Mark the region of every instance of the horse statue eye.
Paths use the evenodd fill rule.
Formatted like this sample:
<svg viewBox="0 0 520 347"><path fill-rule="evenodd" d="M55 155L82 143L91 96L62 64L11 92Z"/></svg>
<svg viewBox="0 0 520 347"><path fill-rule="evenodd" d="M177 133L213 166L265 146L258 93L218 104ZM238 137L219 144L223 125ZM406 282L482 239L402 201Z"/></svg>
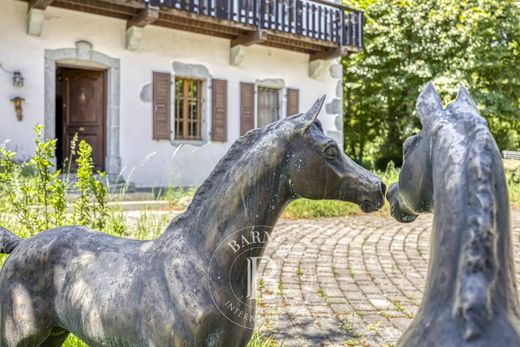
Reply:
<svg viewBox="0 0 520 347"><path fill-rule="evenodd" d="M330 146L326 148L324 152L326 156L333 158L337 157L338 153L338 150L336 146Z"/></svg>
<svg viewBox="0 0 520 347"><path fill-rule="evenodd" d="M404 155L408 152L411 147L416 141L418 137L414 135L406 139L404 143L403 144L403 155Z"/></svg>

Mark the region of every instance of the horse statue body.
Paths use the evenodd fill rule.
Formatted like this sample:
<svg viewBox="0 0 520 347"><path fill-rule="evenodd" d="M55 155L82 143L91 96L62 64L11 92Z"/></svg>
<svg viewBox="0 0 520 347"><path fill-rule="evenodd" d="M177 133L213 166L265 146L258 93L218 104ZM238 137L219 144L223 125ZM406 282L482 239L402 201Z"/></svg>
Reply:
<svg viewBox="0 0 520 347"><path fill-rule="evenodd" d="M322 96L307 113L294 115L248 133L236 141L197 191L191 204L185 212L173 219L163 234L155 240L141 241L117 238L79 226L63 227L43 232L24 241L5 229L0 229L0 251L10 254L0 272L0 347L29 346L61 346L69 333L73 333L92 347L123 346L247 346L254 326L254 304L240 307L247 319L244 327L223 316L221 298L236 296L244 298L247 292L245 275L247 264L224 254L211 256L223 241L242 243L256 225L264 227L263 239L269 236L269 229L275 225L284 207L291 201L300 197L315 199L338 199L357 203L366 212L376 211L384 204L385 187L380 180L345 156L333 140L324 135L321 125L316 119L324 100ZM237 274L231 288L220 281L231 269ZM261 246L249 249L250 256L262 256L266 241ZM261 237L254 231L252 237Z"/></svg>
<svg viewBox="0 0 520 347"><path fill-rule="evenodd" d="M500 153L484 119L480 116L477 108L465 88L461 87L455 101L444 109L433 85L429 82L418 97L416 112L422 124L422 131L406 140L403 146L404 163L399 176L399 182L391 186L387 195L393 217L402 222L412 222L420 212L433 212L434 220L431 241L430 261L426 286L421 306L412 323L396 345L402 347L430 346L435 347L499 347L520 346L520 314L514 267L507 187Z"/></svg>

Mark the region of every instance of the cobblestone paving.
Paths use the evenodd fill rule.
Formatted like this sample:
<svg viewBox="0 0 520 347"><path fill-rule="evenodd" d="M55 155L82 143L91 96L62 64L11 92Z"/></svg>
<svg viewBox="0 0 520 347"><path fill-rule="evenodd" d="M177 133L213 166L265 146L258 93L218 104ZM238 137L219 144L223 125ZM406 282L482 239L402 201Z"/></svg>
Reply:
<svg viewBox="0 0 520 347"><path fill-rule="evenodd" d="M410 323L420 304L427 270L432 217L425 215L410 224L401 224L387 217L365 215L357 217L313 220L280 221L273 233L273 238L266 250L264 260L259 270L257 320L261 331L273 336L285 346L393 346L402 333ZM520 279L520 210L515 210L512 216L517 275Z"/></svg>

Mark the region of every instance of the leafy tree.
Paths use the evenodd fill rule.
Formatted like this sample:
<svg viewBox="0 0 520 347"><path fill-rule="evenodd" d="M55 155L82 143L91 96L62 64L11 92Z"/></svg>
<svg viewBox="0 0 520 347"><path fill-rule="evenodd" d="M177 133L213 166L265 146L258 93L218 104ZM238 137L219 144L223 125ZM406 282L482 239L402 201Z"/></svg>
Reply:
<svg viewBox="0 0 520 347"><path fill-rule="evenodd" d="M383 170L389 160L399 163L401 159L401 148L403 140L418 129L418 123L414 116L415 102L421 88L429 79L434 82L446 102L454 98L460 84L464 84L477 102L482 115L486 118L501 149L519 149L520 142L520 6L512 1L488 0L352 0L349 5L364 9L367 22L365 26L365 51L343 60L345 71L344 98L346 103L345 128L346 151L359 162L368 157L374 159L376 167Z"/></svg>

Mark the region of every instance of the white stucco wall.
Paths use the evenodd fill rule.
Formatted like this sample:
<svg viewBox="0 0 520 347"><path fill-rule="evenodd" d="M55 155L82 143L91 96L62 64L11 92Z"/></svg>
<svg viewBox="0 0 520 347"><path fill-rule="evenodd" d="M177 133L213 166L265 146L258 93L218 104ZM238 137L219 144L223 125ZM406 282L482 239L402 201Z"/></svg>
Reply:
<svg viewBox="0 0 520 347"><path fill-rule="evenodd" d="M229 65L229 40L153 26L146 27L139 49L134 52L125 49L125 37L126 21L51 7L47 8L41 37L26 35L27 3L11 0L0 0L0 63L7 69L20 70L25 78L24 88L13 88L10 76L0 71L0 143L9 138L9 147L16 150L21 158L29 156L33 150L34 135L32 128L38 123L44 124L44 53L46 49L74 48L77 41L82 40L90 42L94 50L120 60L120 151L123 175L138 186L197 185L202 182L239 134L239 82L254 82L259 79L283 79L286 87L300 89L300 111L307 109L317 97L327 94L326 104L337 98L338 77L333 78L327 66L315 80L309 77L308 55L290 51L260 46L249 47L239 67ZM151 82L152 71L173 72L173 62L205 65L212 78L226 79L228 83L228 144L208 142L202 146L182 145L180 148L165 140L160 141L152 140L152 103L141 101L140 94L143 87ZM319 116L326 131L337 131L338 114L328 114L324 108ZM23 106L24 118L20 123L16 118L10 98L21 95L26 100ZM205 114L206 120L210 120L210 114ZM330 65L337 63L331 60Z"/></svg>

